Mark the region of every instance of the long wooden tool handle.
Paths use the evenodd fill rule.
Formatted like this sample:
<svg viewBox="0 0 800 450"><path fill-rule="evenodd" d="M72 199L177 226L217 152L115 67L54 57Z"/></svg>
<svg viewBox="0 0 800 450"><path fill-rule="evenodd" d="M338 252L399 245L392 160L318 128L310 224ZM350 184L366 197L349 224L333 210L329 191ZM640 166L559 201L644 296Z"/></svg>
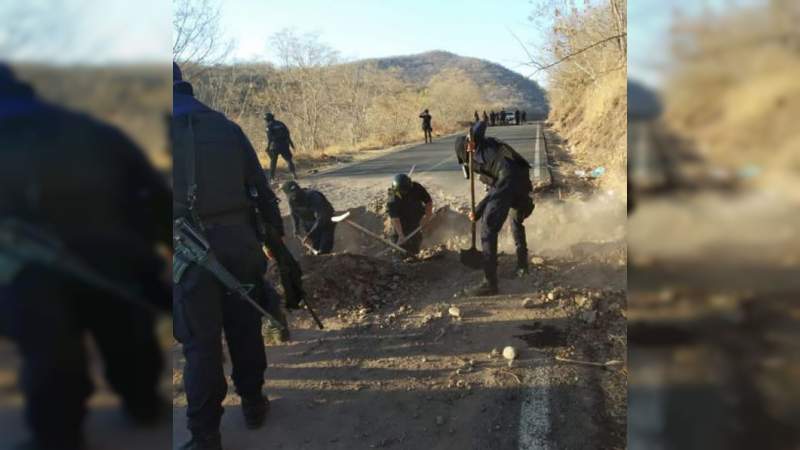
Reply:
<svg viewBox="0 0 800 450"><path fill-rule="evenodd" d="M374 233L360 225L354 222L349 220L345 220L346 223L364 233L376 239L393 248L406 254L408 254L408 251L392 242Z"/></svg>
<svg viewBox="0 0 800 450"><path fill-rule="evenodd" d="M469 158L469 166L470 188L470 194L471 210L474 216L475 212L475 190L474 173L473 162L474 154L470 154L468 150L467 154ZM476 244L476 222L471 221L471 238L472 248L475 248Z"/></svg>
<svg viewBox="0 0 800 450"><path fill-rule="evenodd" d="M397 245L401 245L407 242L414 236L418 233L426 226L431 222L433 218L431 216L431 220L425 222L419 226L413 231L402 239L397 242ZM386 253L392 249L386 249L377 254L376 256L381 256Z"/></svg>

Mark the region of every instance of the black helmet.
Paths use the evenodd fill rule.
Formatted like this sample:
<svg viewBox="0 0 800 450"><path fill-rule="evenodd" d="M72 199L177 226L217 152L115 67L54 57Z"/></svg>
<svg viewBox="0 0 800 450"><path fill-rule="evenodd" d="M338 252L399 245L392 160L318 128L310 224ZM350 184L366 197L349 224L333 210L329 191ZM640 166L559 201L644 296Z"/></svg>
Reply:
<svg viewBox="0 0 800 450"><path fill-rule="evenodd" d="M482 143L484 139L487 126L485 121L479 121L472 125L469 131L469 139L475 143L477 147Z"/></svg>
<svg viewBox="0 0 800 450"><path fill-rule="evenodd" d="M274 120L274 116L273 113L269 112L268 112L266 113L265 113L264 117L266 121L272 121Z"/></svg>
<svg viewBox="0 0 800 450"><path fill-rule="evenodd" d="M394 176L392 183L392 189L397 193L402 195L407 193L411 190L412 186L412 180L408 175L404 174L398 174Z"/></svg>
<svg viewBox="0 0 800 450"><path fill-rule="evenodd" d="M291 205L301 205L305 203L305 192L296 182L292 181L287 181L281 185L281 189L287 197Z"/></svg>

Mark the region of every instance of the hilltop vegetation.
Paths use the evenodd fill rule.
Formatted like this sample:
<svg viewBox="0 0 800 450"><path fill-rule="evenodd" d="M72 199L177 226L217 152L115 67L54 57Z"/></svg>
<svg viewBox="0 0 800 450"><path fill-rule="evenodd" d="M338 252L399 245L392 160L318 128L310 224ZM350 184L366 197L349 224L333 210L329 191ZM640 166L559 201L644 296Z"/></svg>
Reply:
<svg viewBox="0 0 800 450"><path fill-rule="evenodd" d="M543 91L535 83L496 64L443 52L430 52L417 55L342 63L336 51L320 42L312 35L296 35L288 30L273 36L272 45L279 53L278 64L244 64L189 67L198 98L225 113L241 125L259 150L265 146L264 112L271 111L291 128L300 159L315 158L372 148L379 148L422 139L418 114L427 107L433 116L434 135L441 135L464 129L476 111L504 108L546 108Z"/></svg>
<svg viewBox="0 0 800 450"><path fill-rule="evenodd" d="M545 91L535 82L498 64L477 58L465 57L444 51L431 51L415 55L399 56L365 60L360 64L375 64L379 69L392 70L403 80L419 86L427 85L443 72L453 70L462 72L466 77L479 86L486 100L497 108L518 108L527 110L532 117L535 112L543 118L547 113L547 100Z"/></svg>

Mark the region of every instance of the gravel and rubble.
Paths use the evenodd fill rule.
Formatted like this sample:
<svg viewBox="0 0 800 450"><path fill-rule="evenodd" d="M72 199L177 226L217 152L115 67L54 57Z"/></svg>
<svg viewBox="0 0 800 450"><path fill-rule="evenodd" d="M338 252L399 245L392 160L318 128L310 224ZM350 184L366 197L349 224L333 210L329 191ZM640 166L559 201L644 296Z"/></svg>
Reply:
<svg viewBox="0 0 800 450"><path fill-rule="evenodd" d="M304 287L327 329L318 331L304 311L290 315L293 342L268 347L267 387L278 409L282 398L292 405L303 404L306 419L318 425L313 438L306 438L307 427L283 417L272 419L289 437L261 435L259 444L286 445L294 439L308 440L306 448L435 448L442 438L461 448L517 448L520 409L528 390L541 385L553 390L549 401L559 413L550 418L554 443L565 439L576 446L601 441L606 448L624 448L625 427L625 267L618 262L622 254L617 245L584 246L581 252L536 252L531 255L531 275L521 278L514 277L515 258L506 246L499 256L500 296L475 298L463 293L480 281L481 273L464 268L459 262L458 251L469 246L470 224L457 204L442 210L425 234L422 251L414 258L402 258L386 250L384 245L343 224L338 225L334 254L316 256L304 255L296 245L291 248L304 270ZM382 198L376 197L364 207L350 209L352 219L378 233L387 230ZM557 358L603 363L616 360L623 363L602 368L565 363ZM232 391L225 403L235 405L238 401ZM393 423L392 431L385 429L382 423ZM178 393L177 405L185 403Z"/></svg>

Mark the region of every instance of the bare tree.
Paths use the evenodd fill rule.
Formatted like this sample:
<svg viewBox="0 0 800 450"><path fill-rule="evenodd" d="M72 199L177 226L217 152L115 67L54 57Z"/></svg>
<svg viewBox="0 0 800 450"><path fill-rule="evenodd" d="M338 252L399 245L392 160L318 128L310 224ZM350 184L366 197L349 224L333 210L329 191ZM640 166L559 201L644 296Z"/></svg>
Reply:
<svg viewBox="0 0 800 450"><path fill-rule="evenodd" d="M173 59L180 64L187 65L186 71L189 76L196 75L206 67L222 62L234 47L234 41L226 38L221 25L221 6L212 0L174 0L173 29Z"/></svg>

